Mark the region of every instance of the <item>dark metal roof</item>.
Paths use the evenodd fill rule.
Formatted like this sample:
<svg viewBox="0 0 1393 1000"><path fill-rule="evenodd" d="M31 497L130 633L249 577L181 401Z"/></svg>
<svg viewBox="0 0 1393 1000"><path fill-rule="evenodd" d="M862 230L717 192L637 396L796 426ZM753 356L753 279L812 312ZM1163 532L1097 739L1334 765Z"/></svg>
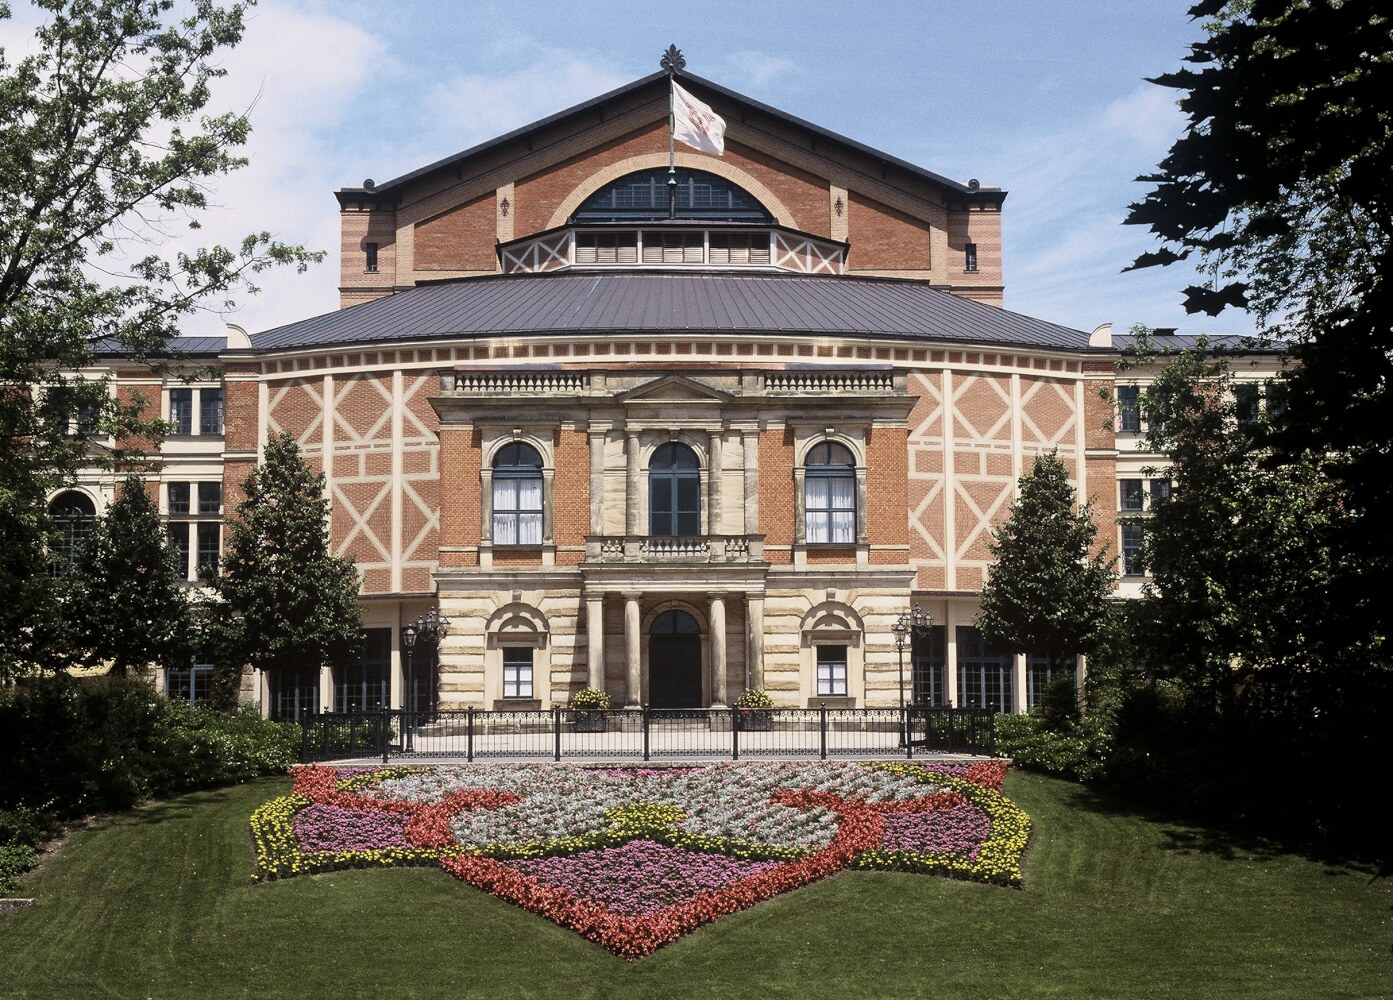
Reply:
<svg viewBox="0 0 1393 1000"><path fill-rule="evenodd" d="M376 197L405 184L506 144L526 134L599 107L619 97L668 79L667 74L660 71L507 133L387 181L376 183L372 189L349 186L341 188L337 195ZM777 109L697 76L682 73L683 84L694 83L727 99L811 132L822 138L842 144L864 155L896 167L961 194L985 196L994 201L1004 199L1006 193L995 187L973 186L946 177Z"/></svg>
<svg viewBox="0 0 1393 1000"><path fill-rule="evenodd" d="M594 271L481 277L424 285L354 307L265 331L251 337L254 351L263 351L414 340L501 336L688 332L819 335L842 337L890 337L942 342L1087 350L1089 334L973 301L930 287L926 282L864 277L714 272Z"/></svg>
<svg viewBox="0 0 1393 1000"><path fill-rule="evenodd" d="M1154 332L1147 336L1151 349L1160 354L1169 354L1197 348L1202 339L1210 351L1220 352L1252 354L1283 354L1290 345L1279 341L1248 336L1227 334L1195 335ZM1115 349L1121 351L1137 348L1138 336L1131 334L1114 334L1111 340Z"/></svg>
<svg viewBox="0 0 1393 1000"><path fill-rule="evenodd" d="M223 352L227 345L227 337L205 337L178 337L167 342L167 349L151 354L156 357L215 356ZM99 356L129 356L131 352L126 346L111 338L106 338L92 343L92 354Z"/></svg>

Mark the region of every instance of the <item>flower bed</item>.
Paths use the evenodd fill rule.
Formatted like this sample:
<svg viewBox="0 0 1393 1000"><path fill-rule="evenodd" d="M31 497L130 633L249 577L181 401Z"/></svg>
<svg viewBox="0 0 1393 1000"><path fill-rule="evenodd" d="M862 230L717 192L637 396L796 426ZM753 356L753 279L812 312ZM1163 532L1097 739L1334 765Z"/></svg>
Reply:
<svg viewBox="0 0 1393 1000"><path fill-rule="evenodd" d="M632 961L703 924L846 868L905 870L1015 886L1021 882L1020 861L1030 832L1028 816L1000 794L1005 762L903 764L815 761L725 763L699 767L587 767L551 764L475 764L466 767L355 769L309 766L294 770L294 793L266 803L251 816L259 878L268 879L350 867L438 864L449 874L562 925Z"/></svg>

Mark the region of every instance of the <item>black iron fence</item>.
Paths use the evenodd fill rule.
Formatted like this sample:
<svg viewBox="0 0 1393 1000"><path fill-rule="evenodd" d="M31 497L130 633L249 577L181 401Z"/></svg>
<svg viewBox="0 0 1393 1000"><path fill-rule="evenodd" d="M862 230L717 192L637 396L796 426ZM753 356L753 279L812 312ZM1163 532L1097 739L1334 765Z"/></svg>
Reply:
<svg viewBox="0 0 1393 1000"><path fill-rule="evenodd" d="M449 758L471 761L490 758L605 759L792 757L912 756L916 753L943 752L994 755L994 713L992 709L914 706L905 708L717 709L668 710L647 708L589 711L555 708L549 711L487 711L474 709L410 713L402 710L308 716L302 722L301 758L304 762L380 756L384 764L394 759Z"/></svg>

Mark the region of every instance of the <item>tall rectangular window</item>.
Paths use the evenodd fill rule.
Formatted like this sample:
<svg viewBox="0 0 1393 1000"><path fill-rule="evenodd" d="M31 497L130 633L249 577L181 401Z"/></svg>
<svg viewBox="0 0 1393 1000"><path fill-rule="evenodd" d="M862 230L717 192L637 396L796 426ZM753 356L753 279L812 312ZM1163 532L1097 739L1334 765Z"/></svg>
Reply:
<svg viewBox="0 0 1393 1000"><path fill-rule="evenodd" d="M191 484L186 482L172 482L167 484L167 512L172 515L186 515L190 513Z"/></svg>
<svg viewBox="0 0 1393 1000"><path fill-rule="evenodd" d="M1141 557L1144 529L1141 524L1123 524L1121 528L1123 572L1125 576L1136 576L1143 575L1144 571Z"/></svg>
<svg viewBox="0 0 1393 1000"><path fill-rule="evenodd" d="M220 525L216 522L200 522L196 524L197 540L197 575L200 580L205 580L217 575L220 554Z"/></svg>
<svg viewBox="0 0 1393 1000"><path fill-rule="evenodd" d="M1287 407L1287 384L1281 381L1271 380L1264 385L1265 393L1266 407L1269 419L1273 421L1280 421L1285 418Z"/></svg>
<svg viewBox="0 0 1393 1000"><path fill-rule="evenodd" d="M200 411L199 433L203 435L222 435L224 428L224 392L222 388L203 388L200 392L199 413Z"/></svg>
<svg viewBox="0 0 1393 1000"><path fill-rule="evenodd" d="M191 705L198 705L207 702L210 695L214 668L212 664L193 663L187 668L170 668L166 670L166 696L172 700L185 702Z"/></svg>
<svg viewBox="0 0 1393 1000"><path fill-rule="evenodd" d="M1134 433L1140 432L1141 428L1139 387L1134 385L1117 386L1117 394L1118 416L1117 428L1119 432Z"/></svg>
<svg viewBox="0 0 1393 1000"><path fill-rule="evenodd" d="M1119 509L1123 511L1142 511L1144 502L1143 479L1119 479Z"/></svg>
<svg viewBox="0 0 1393 1000"><path fill-rule="evenodd" d="M1010 651L990 647L979 630L970 626L958 626L956 632L957 658L960 700L963 707L987 707L1003 713L1014 711L1014 674Z"/></svg>
<svg viewBox="0 0 1393 1000"><path fill-rule="evenodd" d="M279 669L270 672L271 702L271 719L279 721L299 721L302 717L319 713L319 669L314 666L300 669Z"/></svg>
<svg viewBox="0 0 1393 1000"><path fill-rule="evenodd" d="M965 270L968 272L974 272L978 271L978 259L977 244L968 242L965 246Z"/></svg>
<svg viewBox="0 0 1393 1000"><path fill-rule="evenodd" d="M1234 387L1235 407L1235 416L1238 427L1242 429L1251 429L1257 427L1260 409L1259 404L1260 390L1257 384L1241 384Z"/></svg>
<svg viewBox="0 0 1393 1000"><path fill-rule="evenodd" d="M175 435L189 435L193 433L193 390L187 388L169 389L169 420L171 424L171 433Z"/></svg>
<svg viewBox="0 0 1393 1000"><path fill-rule="evenodd" d="M915 705L947 705L947 696L945 679L946 647L946 627L939 625L931 627L926 635L915 634L912 639L911 668L911 702Z"/></svg>
<svg viewBox="0 0 1393 1000"><path fill-rule="evenodd" d="M188 579L191 552L190 537L191 525L185 522L170 523L167 527L169 542L176 554L179 577L183 579Z"/></svg>
<svg viewBox="0 0 1393 1000"><path fill-rule="evenodd" d="M1167 479L1151 479L1149 483L1150 501L1152 505L1158 502L1169 498L1171 494L1171 482Z"/></svg>
<svg viewBox="0 0 1393 1000"><path fill-rule="evenodd" d="M379 268L378 257L378 243L374 242L367 242L364 244L365 250L365 272L377 272Z"/></svg>
<svg viewBox="0 0 1393 1000"><path fill-rule="evenodd" d="M533 697L533 662L534 650L530 647L505 647L502 651L503 673L503 698L508 699L529 699Z"/></svg>
<svg viewBox="0 0 1393 1000"><path fill-rule="evenodd" d="M1027 655L1027 710L1033 710L1041 703L1045 690L1055 678L1061 675L1067 676L1076 683L1077 679L1076 657L1062 658L1052 666L1048 654L1032 653Z"/></svg>
<svg viewBox="0 0 1393 1000"><path fill-rule="evenodd" d="M197 485L198 493L198 514L219 514L221 510L222 494L222 484L218 482L202 482Z"/></svg>
<svg viewBox="0 0 1393 1000"><path fill-rule="evenodd" d="M362 658L357 664L334 668L333 710L340 713L374 711L388 705L392 630L388 628L365 629Z"/></svg>
<svg viewBox="0 0 1393 1000"><path fill-rule="evenodd" d="M821 645L816 647L817 665L817 694L823 696L845 697L848 693L847 680L847 645Z"/></svg>

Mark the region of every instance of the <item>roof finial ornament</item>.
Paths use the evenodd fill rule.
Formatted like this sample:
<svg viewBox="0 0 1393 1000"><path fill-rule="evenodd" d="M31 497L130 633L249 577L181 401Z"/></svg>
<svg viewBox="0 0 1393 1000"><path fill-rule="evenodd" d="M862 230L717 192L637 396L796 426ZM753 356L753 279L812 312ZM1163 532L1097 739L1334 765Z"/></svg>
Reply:
<svg viewBox="0 0 1393 1000"><path fill-rule="evenodd" d="M660 67L671 77L681 72L685 67L686 61L682 53L673 43L668 48L662 55L660 61Z"/></svg>

